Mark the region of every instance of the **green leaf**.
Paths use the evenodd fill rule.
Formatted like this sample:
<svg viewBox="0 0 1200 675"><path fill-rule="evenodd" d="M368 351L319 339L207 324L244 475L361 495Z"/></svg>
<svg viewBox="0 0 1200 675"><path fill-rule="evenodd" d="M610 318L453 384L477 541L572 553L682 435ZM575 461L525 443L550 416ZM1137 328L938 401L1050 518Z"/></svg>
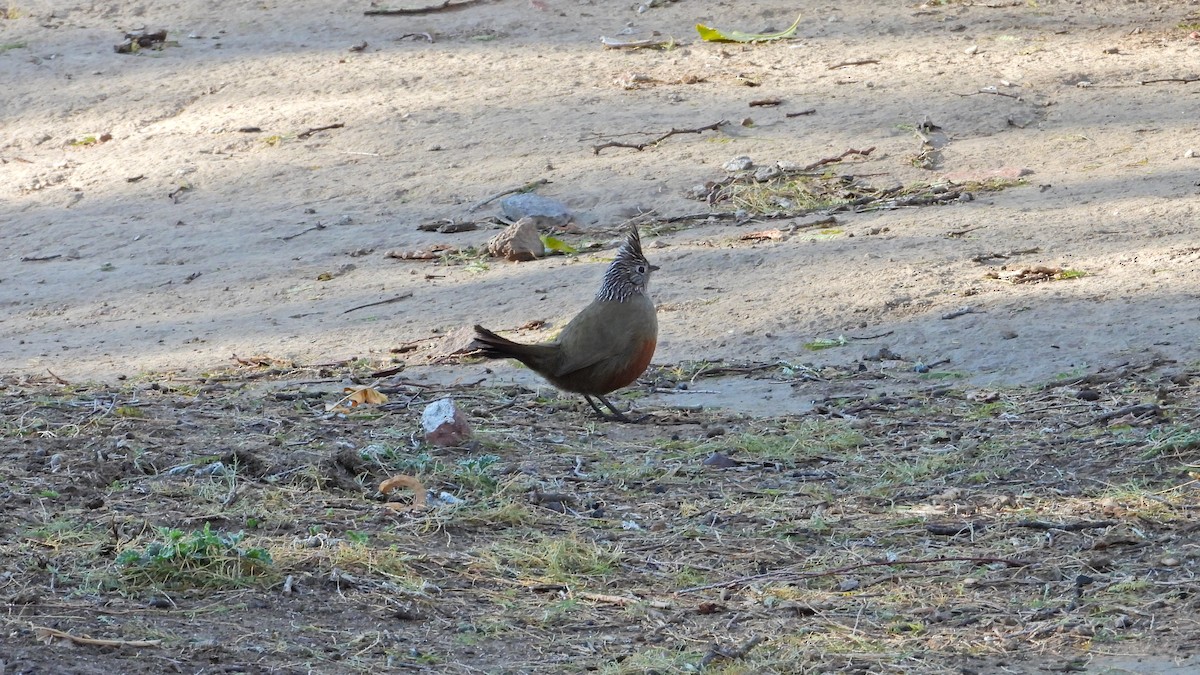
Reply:
<svg viewBox="0 0 1200 675"><path fill-rule="evenodd" d="M735 42L742 43L765 42L790 38L796 31L801 19L801 14L789 28L779 33L771 34L753 34L736 31L724 31L706 26L702 24L697 24L696 28L702 40L714 42Z"/></svg>
<svg viewBox="0 0 1200 675"><path fill-rule="evenodd" d="M578 253L577 249L557 238L552 236L543 234L539 236L546 250L556 251L568 255Z"/></svg>

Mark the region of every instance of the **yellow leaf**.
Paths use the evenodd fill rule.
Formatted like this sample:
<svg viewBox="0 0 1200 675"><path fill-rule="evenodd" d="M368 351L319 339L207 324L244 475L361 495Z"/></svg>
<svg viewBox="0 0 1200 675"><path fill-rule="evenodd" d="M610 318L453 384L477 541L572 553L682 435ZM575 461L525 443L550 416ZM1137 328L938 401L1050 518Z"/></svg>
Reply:
<svg viewBox="0 0 1200 675"><path fill-rule="evenodd" d="M577 249L557 238L552 236L544 234L540 236L544 247L548 250L555 251L569 255L577 253Z"/></svg>
<svg viewBox="0 0 1200 675"><path fill-rule="evenodd" d="M345 395L339 401L325 405L327 412L347 413L351 411L343 404L348 403L351 409L361 404L382 404L388 401L387 396L371 387L365 386L357 387L346 387L343 391Z"/></svg>
<svg viewBox="0 0 1200 675"><path fill-rule="evenodd" d="M387 396L370 387L364 386L358 387L348 387L343 390L352 407L361 404L382 404L388 401Z"/></svg>
<svg viewBox="0 0 1200 675"><path fill-rule="evenodd" d="M753 34L736 31L724 31L706 26L702 24L697 24L696 28L702 40L716 42L731 42L746 43L771 41L790 38L796 31L801 19L801 14L789 28L779 33L769 34Z"/></svg>

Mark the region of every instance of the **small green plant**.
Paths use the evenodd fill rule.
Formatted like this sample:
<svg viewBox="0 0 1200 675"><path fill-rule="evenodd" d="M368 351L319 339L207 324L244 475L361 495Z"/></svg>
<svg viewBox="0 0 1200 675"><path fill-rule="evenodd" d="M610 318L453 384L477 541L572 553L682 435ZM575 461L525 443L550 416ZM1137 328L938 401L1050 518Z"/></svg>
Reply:
<svg viewBox="0 0 1200 675"><path fill-rule="evenodd" d="M207 522L202 529L188 533L172 528L159 528L160 540L152 542L143 550L127 550L120 554L116 561L126 582L138 585L166 585L176 587L237 587L250 585L268 575L272 566L272 558L266 550L261 548L244 548L240 546L244 533L213 532Z"/></svg>
<svg viewBox="0 0 1200 675"><path fill-rule="evenodd" d="M476 457L463 459L458 461L454 472L454 478L463 488L472 490L491 491L497 486L497 480L490 473L490 468L501 460L497 455L486 454Z"/></svg>
<svg viewBox="0 0 1200 675"><path fill-rule="evenodd" d="M849 344L849 340L844 336L830 339L826 338L822 338L811 341L804 344L804 348L811 351L815 351L844 346Z"/></svg>

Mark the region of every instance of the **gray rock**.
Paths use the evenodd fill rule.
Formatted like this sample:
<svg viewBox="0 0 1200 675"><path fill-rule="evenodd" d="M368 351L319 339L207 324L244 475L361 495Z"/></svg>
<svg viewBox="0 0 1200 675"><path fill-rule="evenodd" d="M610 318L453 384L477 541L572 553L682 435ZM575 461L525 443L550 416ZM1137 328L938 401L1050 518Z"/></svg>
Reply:
<svg viewBox="0 0 1200 675"><path fill-rule="evenodd" d="M531 193L521 193L503 199L500 204L502 214L507 218L515 221L528 217L538 218L544 226L563 227L573 220L574 215L565 204L556 200Z"/></svg>
<svg viewBox="0 0 1200 675"><path fill-rule="evenodd" d="M726 162L722 167L723 170L731 173L749 170L755 166L753 160L748 156L738 156Z"/></svg>

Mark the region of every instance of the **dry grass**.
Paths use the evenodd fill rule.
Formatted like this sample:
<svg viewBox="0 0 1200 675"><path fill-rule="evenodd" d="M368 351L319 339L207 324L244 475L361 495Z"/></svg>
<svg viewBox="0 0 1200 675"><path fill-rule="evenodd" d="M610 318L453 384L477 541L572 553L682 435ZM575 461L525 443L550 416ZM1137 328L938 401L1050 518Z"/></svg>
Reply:
<svg viewBox="0 0 1200 675"><path fill-rule="evenodd" d="M529 392L471 388L440 390L397 382L391 403L351 418L325 414L324 401L282 381L315 375L277 365L244 368L189 382L147 377L119 388L10 381L0 392L2 420L0 596L7 604L8 644L0 659L15 664L55 663L64 647L39 645L29 624L117 640L162 639L148 661L129 661L131 646L93 651L98 669L158 673L165 660L200 669L213 658L270 669L357 672L399 667L456 672L871 672L935 673L1070 665L1095 653L1165 652L1200 639L1196 610L1197 394L1188 378L1134 370L984 398L943 386L920 395L826 401L812 415L771 420L663 409L651 425L598 424L570 400L540 401ZM412 440L422 404L449 393L467 410L478 431L467 447L437 450ZM373 487L396 472L416 476L438 499L424 512L385 509ZM659 369L657 378L692 380L723 371L719 363ZM162 552L172 533L205 544L159 556L154 569L130 564ZM1082 382L1105 393L1093 403L1072 396ZM1104 416L1121 407L1148 403L1141 416ZM782 368L744 368L745 376L782 377ZM704 461L718 454L738 464L716 469ZM355 363L338 374L363 375L371 364Z"/></svg>

